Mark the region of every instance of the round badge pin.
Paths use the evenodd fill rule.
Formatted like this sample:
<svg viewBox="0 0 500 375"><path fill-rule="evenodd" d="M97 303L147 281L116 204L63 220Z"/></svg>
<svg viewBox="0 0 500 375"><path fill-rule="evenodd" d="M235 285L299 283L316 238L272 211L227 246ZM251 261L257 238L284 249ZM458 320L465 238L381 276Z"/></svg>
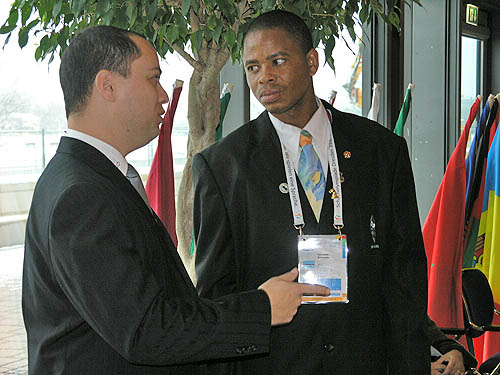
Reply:
<svg viewBox="0 0 500 375"><path fill-rule="evenodd" d="M288 184L286 183L281 183L279 186L279 188L280 192L284 194L288 193Z"/></svg>
<svg viewBox="0 0 500 375"><path fill-rule="evenodd" d="M351 152L349 151L344 151L343 155L345 159L350 159L351 157Z"/></svg>

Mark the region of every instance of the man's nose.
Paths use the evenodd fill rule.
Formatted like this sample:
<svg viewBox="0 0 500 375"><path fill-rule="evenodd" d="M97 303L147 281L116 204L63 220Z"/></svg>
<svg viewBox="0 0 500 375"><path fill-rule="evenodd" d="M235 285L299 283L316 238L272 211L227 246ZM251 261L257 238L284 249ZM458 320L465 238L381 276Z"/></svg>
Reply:
<svg viewBox="0 0 500 375"><path fill-rule="evenodd" d="M259 83L261 84L265 84L270 82L274 82L276 79L273 68L271 67L262 66L261 69L259 77Z"/></svg>
<svg viewBox="0 0 500 375"><path fill-rule="evenodd" d="M163 88L161 84L158 84L159 90L159 101L161 104L165 104L168 103L169 99L169 97L165 90Z"/></svg>

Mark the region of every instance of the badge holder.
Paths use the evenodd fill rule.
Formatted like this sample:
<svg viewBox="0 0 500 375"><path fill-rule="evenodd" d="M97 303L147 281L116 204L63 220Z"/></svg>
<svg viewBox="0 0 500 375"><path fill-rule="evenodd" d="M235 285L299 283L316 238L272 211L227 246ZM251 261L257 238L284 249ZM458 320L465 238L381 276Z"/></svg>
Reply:
<svg viewBox="0 0 500 375"><path fill-rule="evenodd" d="M302 296L302 304L348 303L347 255L348 251L346 236L341 233L339 227L339 234L329 235L303 235L300 227L299 231L298 242L299 276L298 281L301 283L316 284L325 286L330 289L330 296L320 296L306 295Z"/></svg>

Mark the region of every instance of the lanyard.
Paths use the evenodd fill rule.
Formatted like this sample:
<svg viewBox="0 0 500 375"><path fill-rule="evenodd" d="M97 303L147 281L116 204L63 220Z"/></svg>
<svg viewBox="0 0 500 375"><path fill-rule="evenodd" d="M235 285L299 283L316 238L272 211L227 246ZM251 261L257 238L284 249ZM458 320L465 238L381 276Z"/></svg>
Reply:
<svg viewBox="0 0 500 375"><path fill-rule="evenodd" d="M334 219L333 226L341 232L343 225L342 202L342 196L339 167L335 145L331 126L328 126L329 131L328 154L329 167L332 179L333 188L330 192L332 195L334 210ZM294 220L294 226L302 236L302 229L305 225L299 196L295 171L290 160L289 152L286 149L282 142L281 144L290 201ZM327 112L330 118L332 116Z"/></svg>

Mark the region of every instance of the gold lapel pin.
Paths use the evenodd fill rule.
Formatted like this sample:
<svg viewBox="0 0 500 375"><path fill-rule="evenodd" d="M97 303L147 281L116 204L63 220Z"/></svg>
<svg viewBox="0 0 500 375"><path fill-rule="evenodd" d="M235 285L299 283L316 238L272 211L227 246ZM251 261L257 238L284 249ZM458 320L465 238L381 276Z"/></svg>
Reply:
<svg viewBox="0 0 500 375"><path fill-rule="evenodd" d="M333 188L329 190L330 195L331 193L331 198L332 200L335 199L339 198L337 193L335 189Z"/></svg>
<svg viewBox="0 0 500 375"><path fill-rule="evenodd" d="M344 151L343 155L345 159L350 159L351 157L351 152L346 150L347 151Z"/></svg>

